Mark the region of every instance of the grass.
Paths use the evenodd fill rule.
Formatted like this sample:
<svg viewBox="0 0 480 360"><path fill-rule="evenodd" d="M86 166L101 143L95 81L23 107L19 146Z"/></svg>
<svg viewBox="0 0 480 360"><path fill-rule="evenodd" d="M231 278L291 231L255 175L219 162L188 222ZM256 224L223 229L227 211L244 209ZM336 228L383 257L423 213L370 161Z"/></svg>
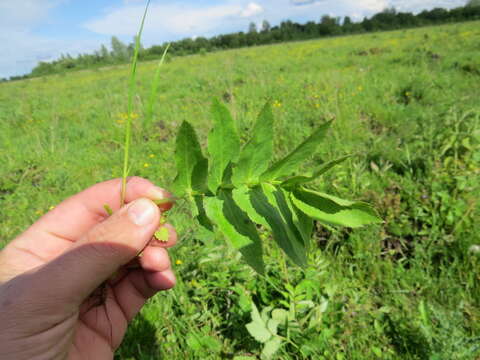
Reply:
<svg viewBox="0 0 480 360"><path fill-rule="evenodd" d="M223 240L192 223L187 207L180 205L173 218L182 240L171 253L179 281L175 290L155 296L132 325L118 354L118 359L258 359L263 346L247 333L245 325L251 321L252 300L261 311L268 307L289 310L291 320L287 328L280 326L279 332L285 340L277 356L284 359L478 359L480 355L480 257L469 250L480 241L475 219L479 219L480 127L480 71L479 22L470 23L251 48L174 59L163 66L153 116L147 116L152 77L158 63L138 63L137 86L132 109L133 131L130 174L141 175L167 188L175 176L172 152L176 130L184 119L195 125L204 144L210 124L209 107L214 95L229 104L241 133L247 138L256 115L267 99L271 99L275 109L278 157L287 152L326 119L335 119L331 135L315 159L334 158L350 153L359 153L315 185L329 192L374 203L385 220L384 225L353 231L331 232L318 227L314 235L317 246L305 271L287 265L275 247L267 247L266 277L256 277ZM62 199L98 181L121 176L123 130L129 112L125 105L130 68L123 66L0 84L0 203L1 211L0 244L5 244Z"/></svg>

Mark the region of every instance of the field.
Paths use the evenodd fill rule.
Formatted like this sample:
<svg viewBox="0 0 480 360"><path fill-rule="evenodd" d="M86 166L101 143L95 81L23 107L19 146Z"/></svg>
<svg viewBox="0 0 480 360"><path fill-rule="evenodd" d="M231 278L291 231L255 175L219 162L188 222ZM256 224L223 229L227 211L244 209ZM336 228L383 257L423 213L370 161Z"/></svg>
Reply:
<svg viewBox="0 0 480 360"><path fill-rule="evenodd" d="M171 216L182 239L171 253L179 283L174 290L156 296L133 323L118 354L118 359L258 359L264 347L247 332L254 303L267 319L275 316L274 308L288 310L288 326L279 325L281 346L274 359L480 359L480 237L477 225L480 215L480 22L402 31L370 34L252 48L171 59L164 67L153 117L147 120L145 113L156 63L142 63L139 67L131 174L143 176L168 189L175 175L173 152L176 130L184 119L194 124L204 145L210 125L209 110L213 96L223 100L231 109L242 137L247 138L256 115L267 100L273 101L278 157L286 153L326 120L334 119L331 134L311 161L330 159L351 153L358 154L316 182L318 188L346 198L368 201L377 208L385 224L354 230L331 231L318 226L313 236L317 245L307 269L296 268L274 247L267 246L266 276L261 278L239 260L239 255L219 236L201 229L191 218L188 207L181 202ZM121 175L123 133L129 70L123 66L0 84L0 248L62 199L94 183Z"/></svg>

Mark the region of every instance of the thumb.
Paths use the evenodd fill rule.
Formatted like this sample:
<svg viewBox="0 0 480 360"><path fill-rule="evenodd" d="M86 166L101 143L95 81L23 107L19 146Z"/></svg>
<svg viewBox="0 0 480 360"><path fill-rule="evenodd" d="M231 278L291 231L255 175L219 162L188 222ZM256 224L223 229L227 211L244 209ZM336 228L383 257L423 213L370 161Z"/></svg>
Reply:
<svg viewBox="0 0 480 360"><path fill-rule="evenodd" d="M160 212L157 206L151 201L147 199L139 199L124 207L107 219L94 227L69 250L48 264L40 270L45 281L55 287L56 297L61 297L68 303L78 305L86 299L93 291L113 274L122 266L126 264L141 252L146 246L159 226ZM49 287L48 292L51 297L52 291Z"/></svg>

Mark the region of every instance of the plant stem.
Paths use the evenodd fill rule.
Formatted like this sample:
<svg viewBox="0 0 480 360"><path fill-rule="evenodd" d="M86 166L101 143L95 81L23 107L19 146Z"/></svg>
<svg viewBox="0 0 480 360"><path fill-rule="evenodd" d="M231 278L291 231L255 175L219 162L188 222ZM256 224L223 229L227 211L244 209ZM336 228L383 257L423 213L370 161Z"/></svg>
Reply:
<svg viewBox="0 0 480 360"><path fill-rule="evenodd" d="M129 160L129 152L131 144L133 100L135 91L136 77L136 73L138 57L140 46L140 42L148 9L150 4L150 0L148 0L142 20L141 24L140 29L136 38L136 42L131 68L128 96L127 115L128 115L127 120L125 132L125 137L124 156L122 180L121 199L120 206L125 205L126 188L128 172Z"/></svg>
<svg viewBox="0 0 480 360"><path fill-rule="evenodd" d="M153 116L153 108L155 99L158 89L160 70L162 66L165 61L166 56L170 47L170 42L166 47L160 61L158 63L152 84L151 90L150 97L147 110L147 119L149 123L152 120Z"/></svg>

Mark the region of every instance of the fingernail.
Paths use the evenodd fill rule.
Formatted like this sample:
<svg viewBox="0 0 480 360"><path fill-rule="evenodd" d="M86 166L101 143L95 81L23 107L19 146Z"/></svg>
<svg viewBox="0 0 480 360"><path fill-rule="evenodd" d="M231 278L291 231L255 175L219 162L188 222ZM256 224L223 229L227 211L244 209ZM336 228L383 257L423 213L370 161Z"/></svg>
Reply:
<svg viewBox="0 0 480 360"><path fill-rule="evenodd" d="M153 222L155 218L156 207L150 200L144 199L139 199L132 204L128 209L128 214L132 222L139 226L144 226L149 224Z"/></svg>
<svg viewBox="0 0 480 360"><path fill-rule="evenodd" d="M167 270L162 273L167 280L173 285L176 283L176 278L172 270L170 269L168 270Z"/></svg>
<svg viewBox="0 0 480 360"><path fill-rule="evenodd" d="M148 197L152 199L153 200L162 200L171 197L170 194L161 188L156 186L153 186L148 192Z"/></svg>

